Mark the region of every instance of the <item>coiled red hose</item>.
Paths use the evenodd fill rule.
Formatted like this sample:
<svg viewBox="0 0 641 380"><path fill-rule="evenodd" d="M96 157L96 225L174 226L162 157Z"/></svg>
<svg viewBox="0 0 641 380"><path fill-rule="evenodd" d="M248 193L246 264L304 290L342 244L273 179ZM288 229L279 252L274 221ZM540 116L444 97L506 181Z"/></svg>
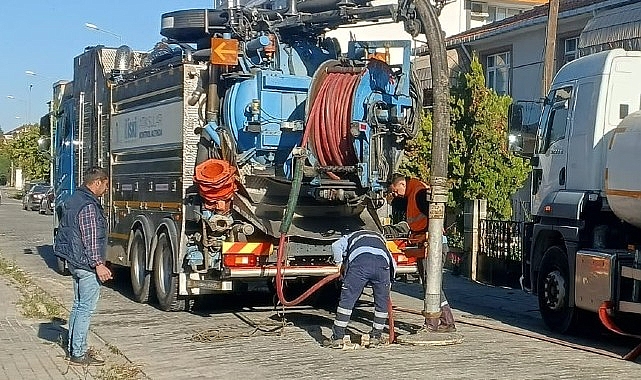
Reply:
<svg viewBox="0 0 641 380"><path fill-rule="evenodd" d="M309 138L311 133L315 154L321 166L343 166L354 165L358 162L350 136L354 91L360 78L360 73L329 73L323 82L319 91L314 100L301 143L301 147L307 147ZM340 273L328 275L298 297L291 301L286 299L284 293L283 263L285 255L286 241L286 235L289 225L287 225L284 232L280 235L277 254L276 289L279 302L286 307L298 305L323 286L335 280L340 277ZM388 304L389 342L394 343L396 338L395 332L392 301L390 297ZM331 179L340 179L336 174L327 172ZM293 213L293 208L286 211ZM292 206L288 204L288 209L295 204L295 200Z"/></svg>
<svg viewBox="0 0 641 380"><path fill-rule="evenodd" d="M321 166L349 166L354 165L358 162L350 136L351 123L354 92L361 76L361 73L329 73L322 84L311 108L304 139L310 132L315 155ZM333 179L340 179L333 173L327 173Z"/></svg>
<svg viewBox="0 0 641 380"><path fill-rule="evenodd" d="M353 146L349 138L354 90L360 77L360 73L329 73L323 82L314 100L300 146L306 147L311 134L315 152L320 164L324 166L329 165L335 166L354 165L357 161ZM299 304L324 285L340 277L339 273L328 275L294 300L287 300L284 295L283 288L284 283L283 272L283 263L285 255L286 241L286 230L280 236L277 254L276 288L279 301L283 306L294 306ZM328 173L334 180L339 178L332 173ZM293 209L288 211L293 213ZM290 226L286 226L287 231Z"/></svg>

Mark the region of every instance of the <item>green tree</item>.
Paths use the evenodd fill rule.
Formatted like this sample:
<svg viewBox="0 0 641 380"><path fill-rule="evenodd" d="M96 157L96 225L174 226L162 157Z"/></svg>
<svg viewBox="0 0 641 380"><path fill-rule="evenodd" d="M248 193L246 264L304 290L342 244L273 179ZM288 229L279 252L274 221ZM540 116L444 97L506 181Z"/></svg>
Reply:
<svg viewBox="0 0 641 380"><path fill-rule="evenodd" d="M49 161L38 151L38 140L40 137L40 132L38 124L29 124L23 130L17 133L12 140L8 141L8 148L9 158L14 162L14 166L22 169L25 178L31 180L44 179L48 177L49 165Z"/></svg>
<svg viewBox="0 0 641 380"><path fill-rule="evenodd" d="M492 217L509 220L512 212L510 198L523 184L529 172L529 167L525 160L509 151L507 141L507 112L512 99L507 96L500 96L486 87L482 66L475 56L471 65L471 71L460 75L457 85L451 90L451 120L449 160L448 168L451 187L449 206L459 215L466 199L487 199L489 212ZM421 130L416 138L408 144L405 160L402 165L402 172L424 179L429 178L428 165L431 159L431 118L429 114L423 118Z"/></svg>
<svg viewBox="0 0 641 380"><path fill-rule="evenodd" d="M4 131L0 126L0 185L6 185L10 178L11 162L9 151L8 143L4 137Z"/></svg>

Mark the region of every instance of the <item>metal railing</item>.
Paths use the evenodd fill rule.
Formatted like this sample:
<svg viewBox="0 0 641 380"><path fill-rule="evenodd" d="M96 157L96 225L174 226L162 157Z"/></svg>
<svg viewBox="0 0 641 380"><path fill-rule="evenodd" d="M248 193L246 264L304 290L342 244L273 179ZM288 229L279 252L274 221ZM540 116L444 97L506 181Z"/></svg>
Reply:
<svg viewBox="0 0 641 380"><path fill-rule="evenodd" d="M516 221L481 220L480 225L480 247L479 254L503 260L521 262L523 249L523 229L524 223Z"/></svg>
<svg viewBox="0 0 641 380"><path fill-rule="evenodd" d="M477 277L479 281L497 286L506 286L514 288L520 287L520 280L522 273L523 241L523 236L524 222L512 221L486 220L480 220L479 237L479 250L477 258Z"/></svg>

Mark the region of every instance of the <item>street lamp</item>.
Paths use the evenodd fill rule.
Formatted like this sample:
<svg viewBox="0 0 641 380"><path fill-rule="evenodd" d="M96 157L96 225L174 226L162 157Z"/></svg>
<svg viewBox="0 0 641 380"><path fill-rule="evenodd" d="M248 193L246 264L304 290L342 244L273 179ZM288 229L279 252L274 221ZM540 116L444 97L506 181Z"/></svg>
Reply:
<svg viewBox="0 0 641 380"><path fill-rule="evenodd" d="M25 104L29 103L23 99L18 98L12 95L7 95L6 98L12 100L25 103ZM28 107L27 107L25 115L25 121L28 125L29 113ZM14 117L17 119L18 119L22 118L19 116Z"/></svg>
<svg viewBox="0 0 641 380"><path fill-rule="evenodd" d="M38 80L45 80L53 82L57 79L47 76L43 75L39 73L35 72L31 70L26 70L24 71L25 75L27 75L35 78Z"/></svg>
<svg viewBox="0 0 641 380"><path fill-rule="evenodd" d="M87 23L83 24L86 28L105 33L115 37L118 38L120 44L122 44L122 37L118 34L108 30L104 29L103 29L92 23Z"/></svg>
<svg viewBox="0 0 641 380"><path fill-rule="evenodd" d="M48 82L51 83L56 81L52 78L38 73L32 70L25 70L24 72L26 76L27 75L35 78L39 78L40 80L45 79L52 82ZM27 122L29 122L30 117L31 99L32 87L35 85L32 83L29 84L28 103L27 101L28 117Z"/></svg>

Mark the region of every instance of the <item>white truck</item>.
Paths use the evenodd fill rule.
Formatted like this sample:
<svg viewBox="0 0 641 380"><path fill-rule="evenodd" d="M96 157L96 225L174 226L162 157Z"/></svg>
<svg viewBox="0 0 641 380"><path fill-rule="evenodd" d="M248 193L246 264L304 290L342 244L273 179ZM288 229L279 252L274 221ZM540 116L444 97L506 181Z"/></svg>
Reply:
<svg viewBox="0 0 641 380"><path fill-rule="evenodd" d="M559 332L567 332L576 327L584 311L595 312L607 301L614 316L627 315L639 319L635 314L641 314L641 198L641 98L641 52L616 49L590 55L568 63L557 73L545 102L536 136L536 145L532 161L533 169L531 203L533 222L529 231L530 240L524 248L524 280L538 296L541 315L548 327Z"/></svg>

